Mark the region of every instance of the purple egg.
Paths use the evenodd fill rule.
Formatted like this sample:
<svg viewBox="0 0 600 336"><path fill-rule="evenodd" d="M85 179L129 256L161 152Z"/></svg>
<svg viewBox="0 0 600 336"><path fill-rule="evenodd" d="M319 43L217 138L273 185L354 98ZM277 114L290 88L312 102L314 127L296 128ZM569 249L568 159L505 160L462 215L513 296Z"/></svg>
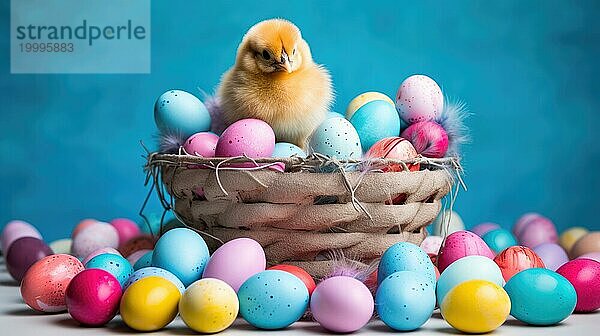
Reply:
<svg viewBox="0 0 600 336"><path fill-rule="evenodd" d="M521 245L532 248L544 243L558 243L558 234L552 221L544 217L540 216L527 222L526 226L520 231L520 234L517 238Z"/></svg>
<svg viewBox="0 0 600 336"><path fill-rule="evenodd" d="M490 222L486 222L477 225L470 229L470 231L481 237L487 233L487 232L502 228L498 224Z"/></svg>
<svg viewBox="0 0 600 336"><path fill-rule="evenodd" d="M26 222L18 220L13 220L6 224L2 232L0 243L0 249L4 252L5 256L9 249L11 244L18 239L25 237L32 237L42 239L40 232L34 227L30 224Z"/></svg>
<svg viewBox="0 0 600 336"><path fill-rule="evenodd" d="M569 261L569 259L566 253L563 248L559 245L554 243L544 243L534 247L533 250L542 260L547 269L555 271L561 266L565 263Z"/></svg>
<svg viewBox="0 0 600 336"><path fill-rule="evenodd" d="M27 271L34 263L49 255L53 254L53 251L40 239L33 237L23 237L13 242L10 247L6 255L6 267L13 278L19 282L21 282Z"/></svg>
<svg viewBox="0 0 600 336"><path fill-rule="evenodd" d="M581 259L582 258L594 260L600 262L600 252L591 252L582 255L578 257L577 258L577 259Z"/></svg>
<svg viewBox="0 0 600 336"><path fill-rule="evenodd" d="M541 216L540 214L536 213L526 213L518 219L516 223L514 225L512 230L515 237L519 238L523 230L527 225L530 221L534 220Z"/></svg>

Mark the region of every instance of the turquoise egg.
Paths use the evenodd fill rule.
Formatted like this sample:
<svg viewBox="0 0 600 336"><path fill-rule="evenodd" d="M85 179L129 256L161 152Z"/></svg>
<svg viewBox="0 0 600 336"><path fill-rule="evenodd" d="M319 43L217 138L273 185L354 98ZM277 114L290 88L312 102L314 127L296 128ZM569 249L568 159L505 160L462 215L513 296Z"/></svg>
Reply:
<svg viewBox="0 0 600 336"><path fill-rule="evenodd" d="M161 268L155 267L145 267L134 272L124 284L123 287L123 292L130 286L134 283L146 277L152 276L156 276L161 277L169 281L175 285L182 294L185 290L183 283L172 273L168 271Z"/></svg>
<svg viewBox="0 0 600 336"><path fill-rule="evenodd" d="M543 268L531 268L520 272L511 277L504 288L510 297L511 303L511 309L510 314L520 321L533 325L551 325L556 324L568 317L574 311L577 301L577 294L572 284L565 278L556 272Z"/></svg>
<svg viewBox="0 0 600 336"><path fill-rule="evenodd" d="M140 258L139 258L133 266L134 270L136 271L142 268L149 267L151 266L152 260L153 251L150 251L146 253Z"/></svg>
<svg viewBox="0 0 600 336"><path fill-rule="evenodd" d="M313 133L309 141L310 152L323 154L339 160L361 159L362 155L362 149L359 136L353 125L348 121L341 117L332 117L324 121Z"/></svg>
<svg viewBox="0 0 600 336"><path fill-rule="evenodd" d="M497 229L490 231L483 235L482 238L484 241L495 254L497 254L509 247L514 246L518 244L516 239L513 234L509 231L505 229Z"/></svg>
<svg viewBox="0 0 600 336"><path fill-rule="evenodd" d="M400 118L394 106L388 102L381 100L373 100L360 107L353 115L350 119L350 121L357 131L364 151L366 151L374 145L378 141L387 137L395 137L400 135Z"/></svg>
<svg viewBox="0 0 600 336"><path fill-rule="evenodd" d="M457 285L468 280L484 280L492 282L502 287L504 283L504 280L499 266L491 259L487 257L475 255L471 255L459 259L450 264L440 275L437 284L436 292L438 302L441 304L447 293Z"/></svg>
<svg viewBox="0 0 600 336"><path fill-rule="evenodd" d="M211 118L208 111L203 103L195 96L187 92L179 90L171 90L162 94L157 100L154 107L154 116L156 125L162 133L171 133L180 135L186 138L196 133L200 132L209 131L211 124Z"/></svg>
<svg viewBox="0 0 600 336"><path fill-rule="evenodd" d="M200 278L209 259L209 251L205 242L201 236L193 230L185 228L175 228L165 233L157 242L154 249L152 259L152 266L162 268L172 273L181 280L186 287Z"/></svg>
<svg viewBox="0 0 600 336"><path fill-rule="evenodd" d="M290 157L294 155L302 158L306 158L306 153L299 147L293 144L285 142L279 142L275 144L274 150L272 156L273 157L281 158Z"/></svg>
<svg viewBox="0 0 600 336"><path fill-rule="evenodd" d="M406 242L398 242L386 250L382 256L379 264L378 273L378 283L381 283L385 278L394 273L401 271L413 271L422 274L429 282L432 287L435 286L436 280L436 276L433 264L427 254L418 246L414 244Z"/></svg>
<svg viewBox="0 0 600 336"><path fill-rule="evenodd" d="M376 295L375 304L379 317L386 325L395 330L406 331L416 330L420 327L430 318L435 307L436 301L434 287L424 275L413 271L400 271L387 276L378 287Z"/></svg>
<svg viewBox="0 0 600 336"><path fill-rule="evenodd" d="M297 277L287 272L276 270L268 270L256 274L247 279L242 285L238 292L239 304L239 311L242 316L247 322L256 327L262 329L281 329L290 325L300 319L307 309L309 300L309 294L306 285Z"/></svg>
<svg viewBox="0 0 600 336"><path fill-rule="evenodd" d="M120 255L109 253L106 253L95 256L86 263L85 268L88 269L101 269L111 274L118 280L122 287L134 271L132 266L125 258Z"/></svg>
<svg viewBox="0 0 600 336"><path fill-rule="evenodd" d="M327 112L326 119L337 117L339 117L343 118L345 117L341 114L337 112L332 111L328 111L330 112Z"/></svg>

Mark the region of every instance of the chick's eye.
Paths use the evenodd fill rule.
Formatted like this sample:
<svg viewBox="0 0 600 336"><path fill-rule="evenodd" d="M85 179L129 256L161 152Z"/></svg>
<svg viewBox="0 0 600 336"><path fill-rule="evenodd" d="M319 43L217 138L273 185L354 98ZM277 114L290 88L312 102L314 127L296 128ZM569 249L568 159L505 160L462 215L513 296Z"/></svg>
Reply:
<svg viewBox="0 0 600 336"><path fill-rule="evenodd" d="M295 47L292 52L292 55L295 55L296 51Z"/></svg>
<svg viewBox="0 0 600 336"><path fill-rule="evenodd" d="M265 60L269 60L271 57L268 51L267 50L263 50L262 55L262 56Z"/></svg>

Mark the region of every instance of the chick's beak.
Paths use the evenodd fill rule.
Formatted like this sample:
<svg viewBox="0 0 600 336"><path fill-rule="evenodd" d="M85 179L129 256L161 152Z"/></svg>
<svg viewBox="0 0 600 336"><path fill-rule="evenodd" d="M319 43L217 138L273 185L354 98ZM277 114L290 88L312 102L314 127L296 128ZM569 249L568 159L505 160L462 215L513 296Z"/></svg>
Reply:
<svg viewBox="0 0 600 336"><path fill-rule="evenodd" d="M291 63L287 54L285 51L283 51L281 56L281 60L280 61L279 66L286 71L288 72L286 73L291 73L292 71Z"/></svg>

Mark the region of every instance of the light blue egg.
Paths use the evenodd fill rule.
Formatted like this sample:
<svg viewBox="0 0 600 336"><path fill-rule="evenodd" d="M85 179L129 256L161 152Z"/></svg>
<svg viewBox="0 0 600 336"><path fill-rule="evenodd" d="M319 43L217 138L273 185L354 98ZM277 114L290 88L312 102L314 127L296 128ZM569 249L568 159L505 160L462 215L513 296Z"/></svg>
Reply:
<svg viewBox="0 0 600 336"><path fill-rule="evenodd" d="M134 272L124 284L122 289L125 290L134 283L146 277L151 276L158 276L163 278L169 281L175 285L182 294L185 290L185 287L181 281L172 273L164 269L156 267L145 267Z"/></svg>
<svg viewBox="0 0 600 336"><path fill-rule="evenodd" d="M505 229L497 229L488 232L482 236L482 238L492 251L497 254L507 248L518 244L516 239L514 235L509 231Z"/></svg>
<svg viewBox="0 0 600 336"><path fill-rule="evenodd" d="M423 274L429 281L431 286L435 286L436 278L434 267L428 255L418 246L414 244L406 242L398 242L386 250L382 256L379 264L378 273L378 283L380 283L387 277L395 272L404 271L412 271Z"/></svg>
<svg viewBox="0 0 600 336"><path fill-rule="evenodd" d="M440 304L450 290L460 283L470 280L484 280L492 282L502 287L504 283L503 277L500 269L496 263L488 257L472 255L461 258L452 263L443 271L438 280L436 289L437 299Z"/></svg>
<svg viewBox="0 0 600 336"><path fill-rule="evenodd" d="M305 312L307 308L309 300L309 294L306 285L297 277L287 272L276 270L268 270L256 274L247 279L242 285L238 292L240 314L247 322L256 327L262 329L281 329L290 325L300 319Z"/></svg>
<svg viewBox="0 0 600 336"><path fill-rule="evenodd" d="M378 141L384 138L399 136L400 132L400 119L395 107L388 102L381 100L373 100L360 107L353 115L350 120L356 129L360 138L363 150L366 151L374 145Z"/></svg>
<svg viewBox="0 0 600 336"><path fill-rule="evenodd" d="M132 274L134 270L130 263L123 257L119 255L110 253L104 253L106 254L101 254L94 257L87 262L85 266L86 269L101 269L106 271L114 276L118 280L122 287L127 280Z"/></svg>
<svg viewBox="0 0 600 336"><path fill-rule="evenodd" d="M531 268L522 271L511 277L504 288L510 297L511 303L511 309L510 314L517 319L523 322L534 325L553 325L558 323L566 318L574 311L577 301L577 294L572 284L565 278L561 275L553 271L543 268Z"/></svg>
<svg viewBox="0 0 600 336"><path fill-rule="evenodd" d="M211 125L211 118L208 111L202 102L195 96L187 92L179 90L171 90L162 94L157 100L154 107L154 117L157 126L162 133L170 133L179 134L186 138L195 133L209 130Z"/></svg>
<svg viewBox="0 0 600 336"><path fill-rule="evenodd" d="M388 326L393 329L403 331L408 331L415 330L422 326L431 316L436 304L434 287L424 275L413 271L400 271L387 276L378 287L376 295L375 304L380 319Z"/></svg>
<svg viewBox="0 0 600 336"><path fill-rule="evenodd" d="M209 258L209 251L205 242L201 236L193 230L185 228L175 228L165 233L157 242L154 249L152 260L152 266L162 268L169 271L179 278L185 286L187 286L200 278L204 270L206 264Z"/></svg>
<svg viewBox="0 0 600 336"><path fill-rule="evenodd" d="M306 158L306 153L299 147L293 144L285 142L279 142L275 144L274 150L272 156L273 157L281 158L290 157L294 155L302 158Z"/></svg>
<svg viewBox="0 0 600 336"><path fill-rule="evenodd" d="M142 268L149 267L150 267L152 263L152 259L153 251L150 251L146 253L140 258L139 258L133 266L134 270L136 271Z"/></svg>
<svg viewBox="0 0 600 336"><path fill-rule="evenodd" d="M326 119L338 117L344 118L344 115L341 114L337 112L333 111L329 111L328 113L327 111Z"/></svg>
<svg viewBox="0 0 600 336"><path fill-rule="evenodd" d="M313 133L309 141L309 147L312 153L319 153L340 160L360 159L362 155L362 149L359 136L353 125L348 121L341 117L334 117L325 120Z"/></svg>

